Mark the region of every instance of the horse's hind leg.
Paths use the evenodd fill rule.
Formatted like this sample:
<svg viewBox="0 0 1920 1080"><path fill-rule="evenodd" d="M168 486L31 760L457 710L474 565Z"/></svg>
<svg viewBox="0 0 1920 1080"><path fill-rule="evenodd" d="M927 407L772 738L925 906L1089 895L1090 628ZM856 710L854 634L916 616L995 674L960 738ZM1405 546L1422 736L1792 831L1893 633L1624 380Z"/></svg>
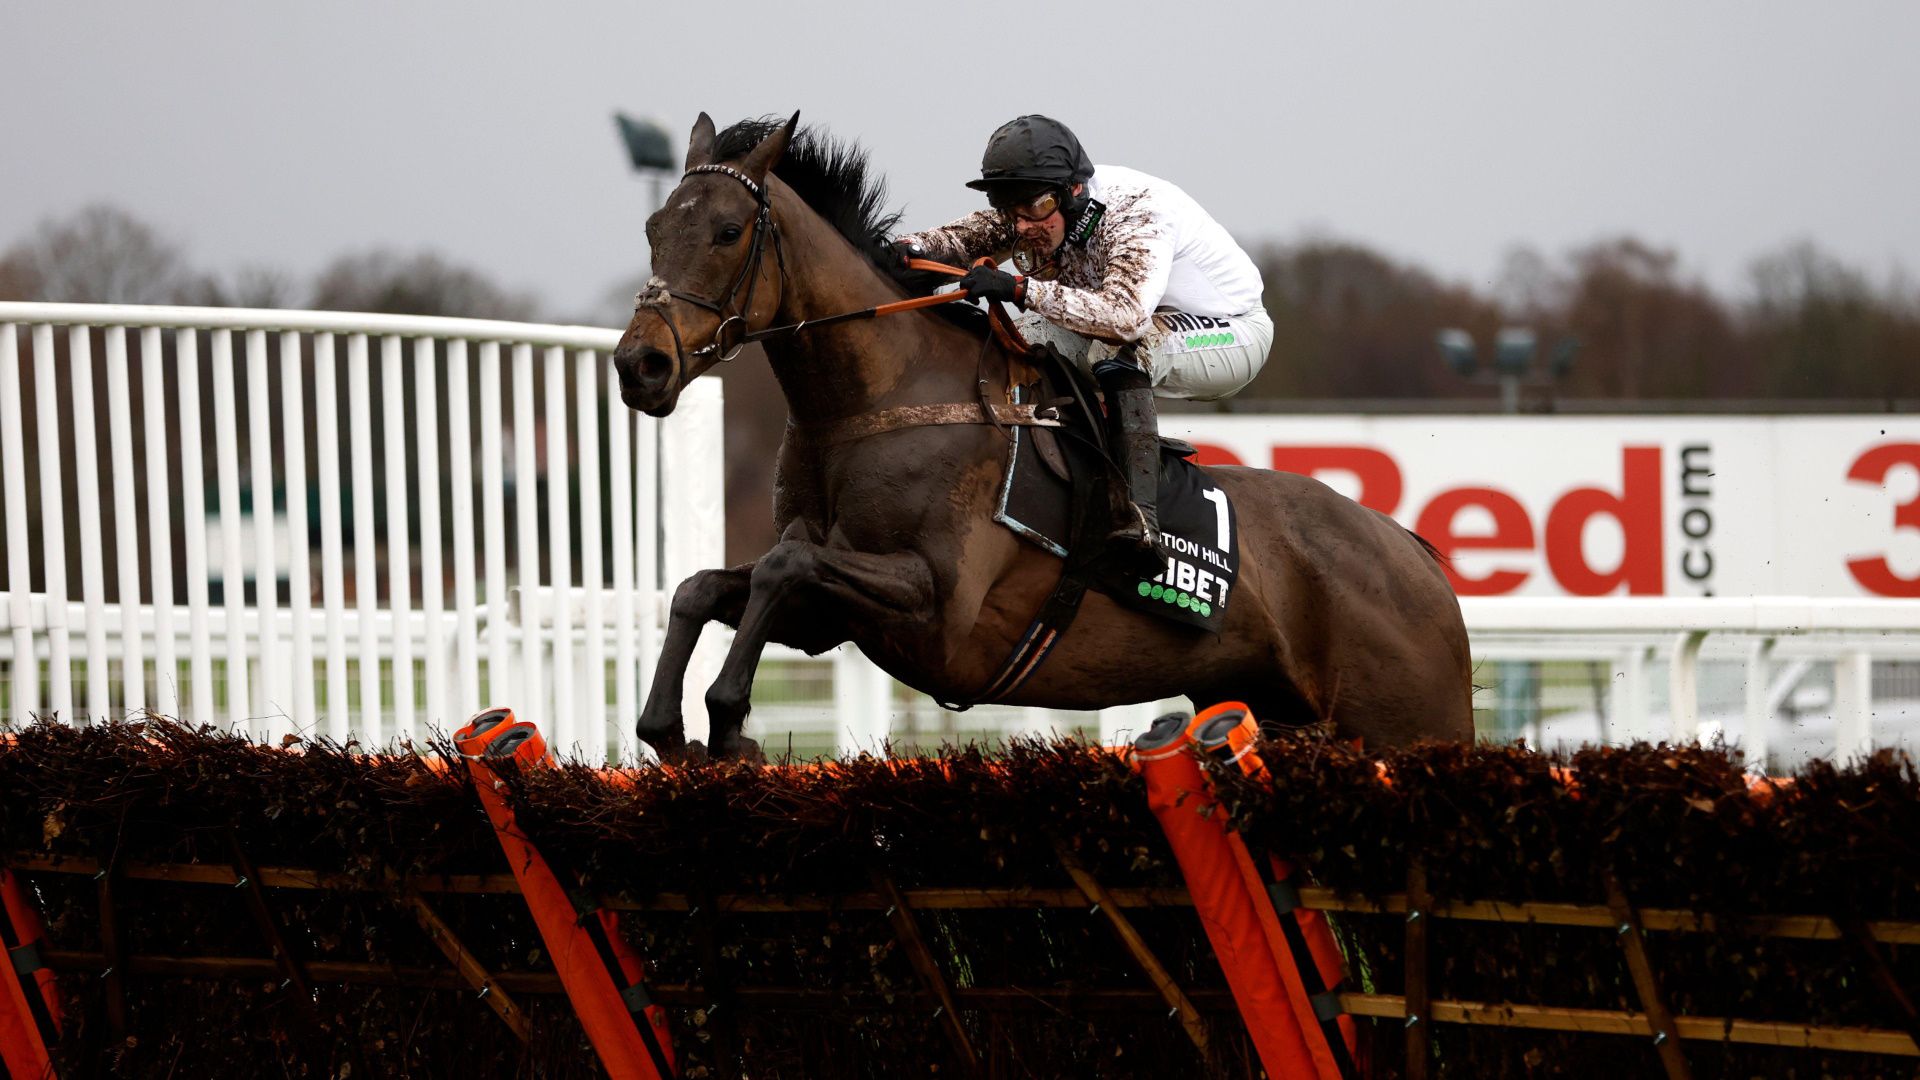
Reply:
<svg viewBox="0 0 1920 1080"><path fill-rule="evenodd" d="M922 557L909 553L878 555L822 546L801 539L780 542L753 565L748 599L731 649L719 675L705 697L710 721L710 747L716 754L735 754L744 748L739 733L750 707L751 683L764 647L773 637L782 615L794 615L789 605L804 597L810 644L828 645L846 639L840 627L871 624L931 610L934 597L931 571Z"/></svg>
<svg viewBox="0 0 1920 1080"><path fill-rule="evenodd" d="M716 620L737 625L747 602L753 563L734 568L702 570L690 576L677 587L671 605L668 625L651 688L636 727L637 735L663 756L683 750L686 741L681 706L685 670L705 623Z"/></svg>

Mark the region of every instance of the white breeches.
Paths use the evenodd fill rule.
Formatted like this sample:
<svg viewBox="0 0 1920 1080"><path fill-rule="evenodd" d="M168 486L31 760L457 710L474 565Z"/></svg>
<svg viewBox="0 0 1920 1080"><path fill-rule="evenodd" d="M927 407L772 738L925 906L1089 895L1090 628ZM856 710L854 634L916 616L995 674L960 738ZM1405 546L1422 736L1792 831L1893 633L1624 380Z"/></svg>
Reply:
<svg viewBox="0 0 1920 1080"><path fill-rule="evenodd" d="M1154 313L1154 328L1141 338L1137 355L1149 372L1156 397L1214 400L1230 396L1246 386L1264 367L1274 334L1273 322L1263 308L1244 315L1229 317L1192 315L1167 309ZM1090 373L1094 365L1118 352L1118 347L1083 337L1029 311L1017 318L1018 329L1029 341L1051 343L1078 366Z"/></svg>

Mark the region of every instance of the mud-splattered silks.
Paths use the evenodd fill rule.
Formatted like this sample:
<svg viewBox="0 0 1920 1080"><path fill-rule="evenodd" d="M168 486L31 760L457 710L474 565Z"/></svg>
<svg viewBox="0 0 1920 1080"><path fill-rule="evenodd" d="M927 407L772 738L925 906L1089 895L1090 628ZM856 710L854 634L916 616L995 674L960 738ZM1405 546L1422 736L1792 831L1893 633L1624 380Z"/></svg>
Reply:
<svg viewBox="0 0 1920 1080"><path fill-rule="evenodd" d="M1261 280L1256 266L1219 223L1176 185L1128 168L1100 165L1088 185L1090 197L1104 205L1104 213L1085 244L1066 243L1057 254L1051 279L1030 283L1026 307L1068 329L1092 337L1134 341L1149 331L1153 313L1162 307L1198 315L1237 316L1261 307ZM1015 232L999 212L985 209L946 225L907 237L934 256L963 266L984 255L1007 260L1015 244Z"/></svg>

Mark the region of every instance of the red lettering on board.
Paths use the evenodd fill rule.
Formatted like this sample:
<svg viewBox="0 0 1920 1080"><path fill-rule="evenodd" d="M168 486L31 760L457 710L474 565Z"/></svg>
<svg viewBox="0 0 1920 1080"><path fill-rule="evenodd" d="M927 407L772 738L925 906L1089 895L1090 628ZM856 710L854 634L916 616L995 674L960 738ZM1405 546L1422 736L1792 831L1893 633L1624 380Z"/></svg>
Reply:
<svg viewBox="0 0 1920 1080"><path fill-rule="evenodd" d="M1895 467L1904 466L1920 470L1920 443L1888 443L1868 449L1856 459L1846 474L1848 480L1885 486L1889 474ZM1846 564L1850 573L1861 587L1879 596L1920 598L1920 574L1910 577L1898 576L1885 555L1851 558ZM1895 529L1920 529L1920 494L1894 508L1893 524Z"/></svg>
<svg viewBox="0 0 1920 1080"><path fill-rule="evenodd" d="M1549 509L1545 530L1545 559L1555 579L1572 595L1593 596L1609 594L1624 585L1629 595L1660 595L1663 591L1663 534L1660 447L1629 447L1622 449L1622 487L1619 495L1597 488L1576 488L1566 493ZM1584 552L1584 531L1589 521L1602 514L1614 517L1623 535L1623 552L1619 565L1604 573L1591 565Z"/></svg>

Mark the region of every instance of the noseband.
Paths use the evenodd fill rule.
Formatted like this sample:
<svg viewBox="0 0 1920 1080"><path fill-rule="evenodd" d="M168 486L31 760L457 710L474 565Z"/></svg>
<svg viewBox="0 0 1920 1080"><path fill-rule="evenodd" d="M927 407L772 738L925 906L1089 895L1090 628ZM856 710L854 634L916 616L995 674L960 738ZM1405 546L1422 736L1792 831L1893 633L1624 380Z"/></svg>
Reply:
<svg viewBox="0 0 1920 1080"><path fill-rule="evenodd" d="M682 181L698 173L718 173L739 180L757 200L757 211L747 254L739 272L733 278L724 296L717 301L657 284L635 296L636 308L650 308L664 322L674 340L680 380L684 382L689 359L715 354L720 362L731 361L754 336L746 327L758 281L758 264L768 238L772 238L780 278L784 289L786 273L779 231L771 216L770 201L766 187L738 170L726 165L709 164L689 168L683 175ZM685 350L674 321L667 316L665 309L670 301L678 299L715 313L721 320L707 344L689 353ZM723 353L723 341L729 326L735 322L742 326L738 341ZM744 300L737 312L730 312L735 296L745 286Z"/></svg>

